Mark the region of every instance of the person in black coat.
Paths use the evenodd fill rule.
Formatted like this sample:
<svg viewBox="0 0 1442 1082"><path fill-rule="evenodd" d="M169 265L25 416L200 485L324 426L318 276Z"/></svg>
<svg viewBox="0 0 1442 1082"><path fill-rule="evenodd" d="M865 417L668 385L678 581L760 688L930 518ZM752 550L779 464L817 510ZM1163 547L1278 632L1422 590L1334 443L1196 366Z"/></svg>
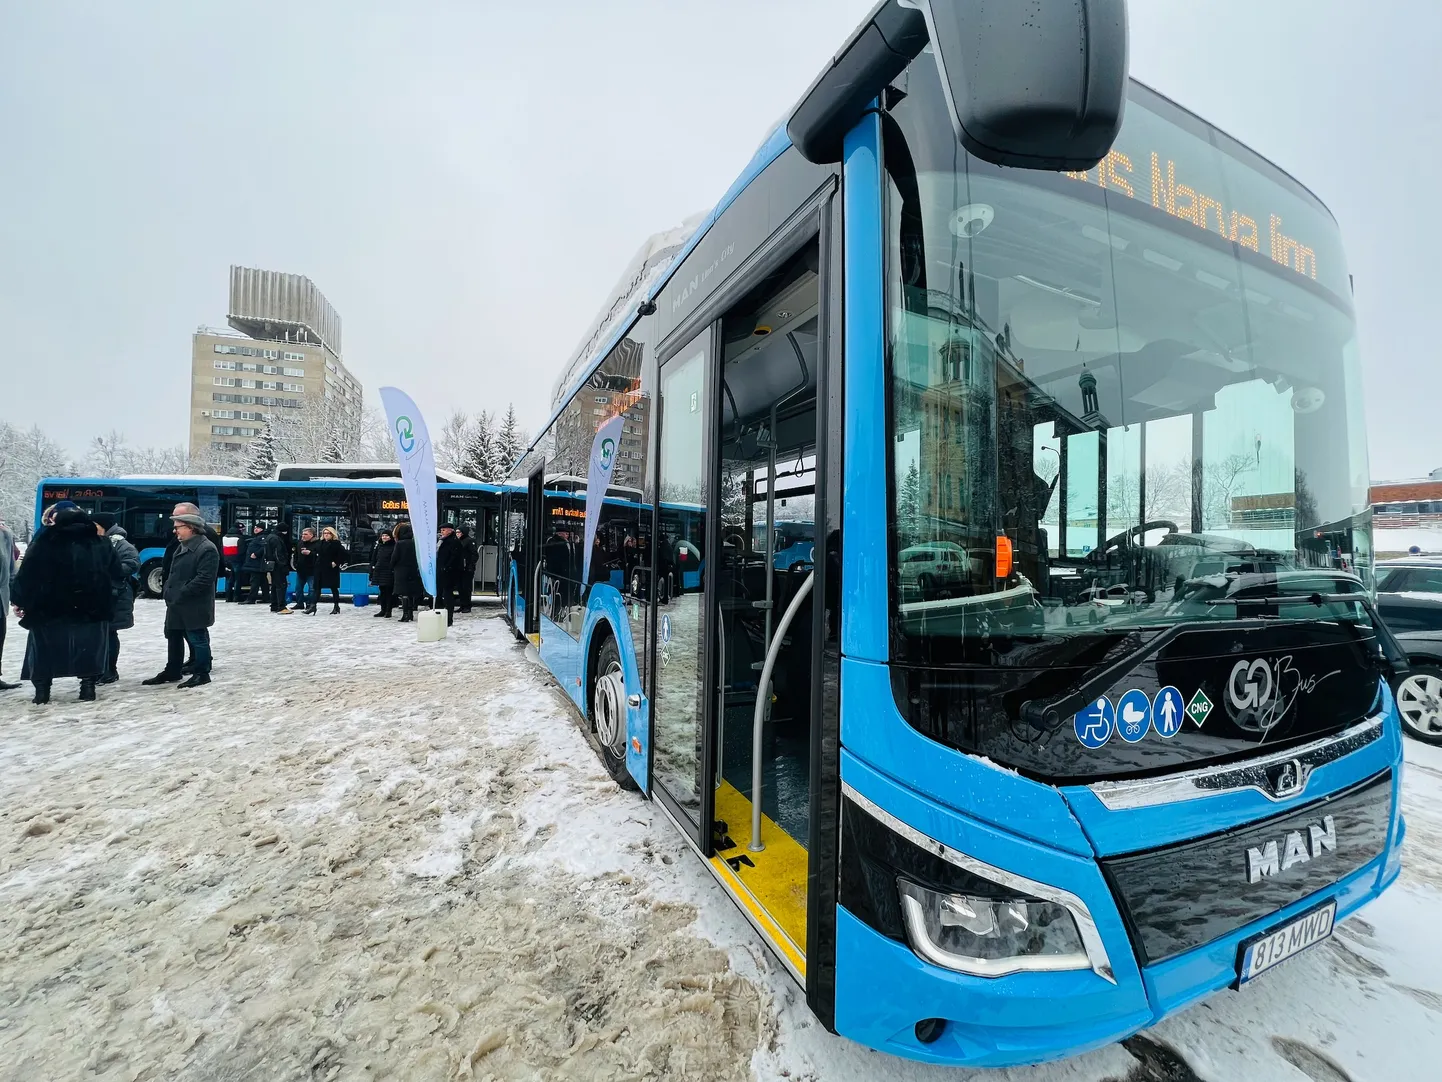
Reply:
<svg viewBox="0 0 1442 1082"><path fill-rule="evenodd" d="M375 614L376 618L389 618L393 612L395 575L394 566L396 543L391 532L387 530L382 530L372 552L369 578L371 583L378 587L380 611Z"/></svg>
<svg viewBox="0 0 1442 1082"><path fill-rule="evenodd" d="M286 593L292 561L292 553L288 529L282 523L276 523L265 538L265 560L270 579L270 608L273 613L291 614L286 602Z"/></svg>
<svg viewBox="0 0 1442 1082"><path fill-rule="evenodd" d="M242 571L245 582L249 589L248 596L240 603L247 604L256 604L267 597L269 590L269 586L266 568L266 538L263 524L256 522L252 528L252 535L245 540L242 558Z"/></svg>
<svg viewBox="0 0 1442 1082"><path fill-rule="evenodd" d="M114 615L116 594L123 576L115 550L86 513L77 509L58 512L52 525L36 535L28 549L12 584L11 599L21 626L30 631L21 677L35 685L34 702L40 705L49 701L52 682L57 677L79 676L81 701L94 701L96 682L106 669L109 643L109 624Z"/></svg>
<svg viewBox="0 0 1442 1082"><path fill-rule="evenodd" d="M331 589L333 601L332 615L339 613L339 589L341 581L341 571L346 565L348 556L334 528L327 526L322 529L320 542L315 546L317 562L317 585L316 600L319 601L325 589ZM315 611L313 606L310 611L313 615Z"/></svg>
<svg viewBox="0 0 1442 1082"><path fill-rule="evenodd" d="M162 584L168 579L171 563L180 546L178 536L168 544L162 562ZM186 515L201 517L201 510L195 503L182 501L174 505L171 516L172 523L177 516ZM202 527L204 536L213 544L218 553L223 553L224 547L223 540L215 530L207 524ZM239 537L239 548L232 571L237 577L241 577L241 565L245 552L246 538ZM188 676L194 671L194 657L189 655L182 668L182 672Z"/></svg>
<svg viewBox="0 0 1442 1082"><path fill-rule="evenodd" d="M413 622L416 605L423 591L415 542L411 525L406 521L401 521L395 528L395 548L393 562L394 594L401 600L402 610L401 622Z"/></svg>
<svg viewBox="0 0 1442 1082"><path fill-rule="evenodd" d="M119 632L134 627L134 616L135 577L139 567L138 550L129 542L127 533L118 523L114 514L98 513L92 516L97 526L114 548L123 575L116 589L114 614L109 626L108 656L105 672L97 682L102 685L118 682L118 658L120 650Z"/></svg>
<svg viewBox="0 0 1442 1082"><path fill-rule="evenodd" d="M156 685L180 680L186 644L191 648L194 672L180 686L190 688L210 683L212 660L209 631L214 622L216 589L220 560L218 548L205 537L205 521L198 515L185 514L173 517L178 544L165 585L167 656L166 668L154 677L141 682L146 685Z"/></svg>
<svg viewBox="0 0 1442 1082"><path fill-rule="evenodd" d="M437 583L437 607L444 607L447 613L447 625L453 624L457 595L462 588L465 571L465 555L463 547L454 527L448 523L441 526L441 537L437 553L436 577Z"/></svg>
<svg viewBox="0 0 1442 1082"><path fill-rule="evenodd" d="M318 561L317 557L318 543L313 528L306 527L302 530L300 538L296 543L294 557L294 567L297 574L297 596L307 614L314 614L319 595L317 576Z"/></svg>
<svg viewBox="0 0 1442 1082"><path fill-rule="evenodd" d="M462 613L471 613L473 605L473 593L475 578L475 573L480 557L478 546L468 530L459 527L457 534L464 556L464 566L458 590L458 607Z"/></svg>

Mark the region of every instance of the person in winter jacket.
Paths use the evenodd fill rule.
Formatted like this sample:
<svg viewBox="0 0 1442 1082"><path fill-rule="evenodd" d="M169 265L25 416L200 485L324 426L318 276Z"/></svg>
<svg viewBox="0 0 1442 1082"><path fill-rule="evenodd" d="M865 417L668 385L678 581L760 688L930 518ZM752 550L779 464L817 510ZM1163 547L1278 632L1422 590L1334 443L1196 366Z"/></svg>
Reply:
<svg viewBox="0 0 1442 1082"><path fill-rule="evenodd" d="M114 614L116 589L122 575L114 547L99 532L91 517L79 509L57 513L51 526L38 533L28 548L12 586L11 599L22 626L30 632L21 676L35 685L34 703L48 703L54 678L73 676L80 678L80 700L94 701L96 682L107 666L108 625Z"/></svg>
<svg viewBox="0 0 1442 1082"><path fill-rule="evenodd" d="M441 537L437 552L436 578L437 582L437 606L446 608L448 626L453 624L457 595L461 589L465 571L465 553L454 527L448 523L441 525Z"/></svg>
<svg viewBox="0 0 1442 1082"><path fill-rule="evenodd" d="M394 585L395 579L394 564L396 545L393 535L389 530L382 530L372 552L369 580L378 587L380 611L375 614L376 618L389 618L392 614L394 602Z"/></svg>
<svg viewBox="0 0 1442 1082"><path fill-rule="evenodd" d="M478 546L468 530L459 527L457 534L464 556L463 569L460 582L458 584L458 608L463 613L471 613L473 605L472 601L476 570L480 557Z"/></svg>
<svg viewBox="0 0 1442 1082"><path fill-rule="evenodd" d="M319 596L317 573L318 558L317 556L318 544L313 528L307 527L302 530L300 538L297 542L294 557L294 564L297 575L297 593L306 614L314 614Z"/></svg>
<svg viewBox="0 0 1442 1082"><path fill-rule="evenodd" d="M333 603L332 614L339 614L339 588L341 580L341 571L349 557L334 528L327 526L322 529L320 542L316 545L317 567L317 589L316 600L319 601L325 589L331 589ZM312 607L309 611L313 615L316 609Z"/></svg>
<svg viewBox="0 0 1442 1082"><path fill-rule="evenodd" d="M178 544L165 585L167 656L166 667L158 675L141 682L149 686L180 681L186 643L191 647L194 671L178 687L191 688L210 683L212 663L209 629L214 623L216 584L219 571L219 550L204 536L205 522L198 514L184 514L173 517Z"/></svg>
<svg viewBox="0 0 1442 1082"><path fill-rule="evenodd" d="M13 534L3 521L0 521L0 665L3 665L3 654L6 634L7 616L10 609L10 591L19 553ZM15 690L21 686L17 683L6 683L3 678L3 670L0 670L0 691Z"/></svg>
<svg viewBox="0 0 1442 1082"><path fill-rule="evenodd" d="M402 601L402 622L413 622L416 605L423 592L415 541L411 525L407 520L397 523L394 531L395 549L393 562L394 584L394 594Z"/></svg>
<svg viewBox="0 0 1442 1082"><path fill-rule="evenodd" d="M162 561L162 585L169 577L171 562L181 546L177 535L168 545ZM176 516L187 515L202 517L199 506L191 502L180 502L173 506L171 517L173 522ZM207 524L202 527L204 536L209 540L219 553L223 552L224 545L223 540L216 531ZM240 540L240 550L231 571L239 577L241 576L240 566L243 559L246 540L243 536ZM186 642L187 659L182 667L182 674L189 675L194 672L194 656Z"/></svg>
<svg viewBox="0 0 1442 1082"><path fill-rule="evenodd" d="M265 599L269 592L268 576L266 568L266 539L263 523L254 523L252 535L246 541L242 563L242 570L249 588L249 595L241 604L256 604Z"/></svg>
<svg viewBox="0 0 1442 1082"><path fill-rule="evenodd" d="M123 576L117 586L114 612L109 629L106 671L96 683L104 685L117 682L119 678L117 665L120 648L119 631L134 627L134 579L139 567L138 551L128 540L127 532L118 524L113 514L101 513L93 516L97 527L110 542L115 551Z"/></svg>
<svg viewBox="0 0 1442 1082"><path fill-rule="evenodd" d="M286 603L286 593L292 561L292 554L288 530L282 523L276 523L265 538L265 561L270 580L270 611L280 614L292 614Z"/></svg>

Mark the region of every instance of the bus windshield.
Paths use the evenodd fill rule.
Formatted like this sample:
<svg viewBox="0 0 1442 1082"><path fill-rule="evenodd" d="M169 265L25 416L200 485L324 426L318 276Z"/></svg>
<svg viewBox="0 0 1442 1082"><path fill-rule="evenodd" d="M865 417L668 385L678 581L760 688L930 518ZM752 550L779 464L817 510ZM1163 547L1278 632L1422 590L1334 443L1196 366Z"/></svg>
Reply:
<svg viewBox="0 0 1442 1082"><path fill-rule="evenodd" d="M903 664L1045 666L1086 638L1212 617L1252 618L1256 607L1195 603L1229 598L1228 579L1245 575L1252 595L1259 575L1283 594L1304 568L1370 580L1366 446L1350 285L1336 224L1317 199L1282 171L1154 92L1133 83L1121 136L1100 166L1075 175L1004 169L967 156L953 136L933 65L917 64L894 85L884 125L889 379L892 659Z"/></svg>

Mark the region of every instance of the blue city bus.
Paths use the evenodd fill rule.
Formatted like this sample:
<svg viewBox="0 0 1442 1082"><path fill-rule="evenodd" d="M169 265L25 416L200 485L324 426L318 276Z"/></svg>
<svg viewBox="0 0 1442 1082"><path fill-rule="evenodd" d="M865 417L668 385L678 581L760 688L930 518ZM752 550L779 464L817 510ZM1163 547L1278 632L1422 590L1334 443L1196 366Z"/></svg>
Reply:
<svg viewBox="0 0 1442 1082"><path fill-rule="evenodd" d="M1311 192L1271 162L1127 75L1122 0L1014 6L881 2L695 231L647 242L556 384L551 418L510 474L506 538L514 569L508 615L572 701L607 771L669 818L794 978L827 1028L874 1048L935 1063L995 1066L1039 1062L1115 1042L1208 995L1263 976L1381 893L1399 875L1401 736L1387 679L1406 663L1375 615L1359 356L1349 276L1335 220ZM808 559L776 561L783 489L813 524Z"/></svg>
<svg viewBox="0 0 1442 1082"><path fill-rule="evenodd" d="M305 528L334 527L351 558L342 572L340 594L350 596L377 594L368 577L371 549L379 529L409 517L403 484L398 480L334 477L311 480L249 480L214 477L175 476L123 478L46 478L36 486L35 528L40 529L43 509L60 500L70 500L89 512L113 512L140 554L139 587L145 596L160 597L164 552L172 537L170 516L176 503L194 503L223 540L226 564L243 554L243 545L257 523L267 529L278 522L289 527L294 542ZM480 594L501 594L507 565L500 546L502 487L473 482L438 484L438 519L471 530L481 552L472 592ZM230 581L223 573L217 584L217 592L226 593ZM294 594L297 584L292 571L289 589Z"/></svg>

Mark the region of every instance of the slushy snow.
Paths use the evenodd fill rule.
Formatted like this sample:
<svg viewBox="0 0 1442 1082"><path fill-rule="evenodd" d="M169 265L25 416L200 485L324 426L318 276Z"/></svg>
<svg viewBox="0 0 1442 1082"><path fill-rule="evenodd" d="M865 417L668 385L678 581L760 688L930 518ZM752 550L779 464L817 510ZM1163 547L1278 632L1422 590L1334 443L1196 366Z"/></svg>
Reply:
<svg viewBox="0 0 1442 1082"><path fill-rule="evenodd" d="M1236 993L1224 992L1126 1043L1062 1063L1003 1072L949 1071L900 1061L829 1034L809 1015L803 995L660 813L609 781L562 695L488 610L461 618L443 643L420 645L411 630L361 610L280 617L258 608L218 607L215 683L193 691L138 685L163 665L160 604L139 602L136 629L123 633L122 678L93 704L75 703L75 681L58 681L50 707L30 706L26 690L0 693L0 1080L23 1080L730 1079L1098 1082L1102 1079L1315 1082L1433 1077L1442 1045L1442 750L1409 743L1406 797L1410 831L1403 881L1329 941ZM13 680L24 638L12 628L6 673Z"/></svg>

